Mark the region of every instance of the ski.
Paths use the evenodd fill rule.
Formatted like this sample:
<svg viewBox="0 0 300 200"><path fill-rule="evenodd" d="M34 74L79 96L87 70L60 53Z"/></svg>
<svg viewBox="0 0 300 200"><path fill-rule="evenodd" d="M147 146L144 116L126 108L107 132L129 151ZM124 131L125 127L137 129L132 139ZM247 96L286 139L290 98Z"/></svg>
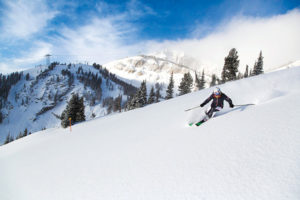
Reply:
<svg viewBox="0 0 300 200"><path fill-rule="evenodd" d="M198 126L202 125L205 121L199 121L201 122L193 123L189 123L189 126L193 126L194 125Z"/></svg>

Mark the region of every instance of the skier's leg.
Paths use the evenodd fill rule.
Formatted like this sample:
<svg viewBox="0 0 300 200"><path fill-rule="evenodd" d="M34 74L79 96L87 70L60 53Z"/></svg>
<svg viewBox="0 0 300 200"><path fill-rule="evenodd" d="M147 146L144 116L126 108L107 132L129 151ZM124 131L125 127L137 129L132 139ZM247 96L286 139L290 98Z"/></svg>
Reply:
<svg viewBox="0 0 300 200"><path fill-rule="evenodd" d="M205 117L206 120L210 119L213 115L215 111L215 108L211 107L210 107L208 111L206 113L206 119Z"/></svg>
<svg viewBox="0 0 300 200"><path fill-rule="evenodd" d="M220 111L222 108L218 107L217 108L211 107L205 112L206 115L202 120L197 123L196 122L196 126L200 126L200 125L208 120L214 116L216 112Z"/></svg>
<svg viewBox="0 0 300 200"><path fill-rule="evenodd" d="M214 109L215 108L211 107L206 111L205 112L205 116L202 120L195 124L197 125L197 126L201 124L211 118L213 114L214 110Z"/></svg>

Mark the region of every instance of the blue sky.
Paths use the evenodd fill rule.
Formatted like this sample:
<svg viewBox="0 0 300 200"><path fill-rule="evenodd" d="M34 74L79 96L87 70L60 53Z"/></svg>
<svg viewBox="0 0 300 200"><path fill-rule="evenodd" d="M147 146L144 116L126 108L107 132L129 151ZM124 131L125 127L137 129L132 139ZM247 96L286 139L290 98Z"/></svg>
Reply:
<svg viewBox="0 0 300 200"><path fill-rule="evenodd" d="M145 0L136 0L120 1L116 0L104 1L83 1L79 0L73 1L20 0L0 1L0 74L31 67L38 64L44 64L44 55L48 53L53 54L53 59L69 62L82 61L97 62L102 64L120 58L172 47L182 45L182 42L202 41L227 29L233 23L237 22L241 18L243 22L252 24L261 21L271 19L275 17L288 15L292 18L298 19L299 8L300 4L298 0L285 1L281 0L255 0L249 1L227 0L223 1L217 0L167 0L163 1ZM298 29L293 30L299 34ZM287 23L291 21L281 23Z"/></svg>

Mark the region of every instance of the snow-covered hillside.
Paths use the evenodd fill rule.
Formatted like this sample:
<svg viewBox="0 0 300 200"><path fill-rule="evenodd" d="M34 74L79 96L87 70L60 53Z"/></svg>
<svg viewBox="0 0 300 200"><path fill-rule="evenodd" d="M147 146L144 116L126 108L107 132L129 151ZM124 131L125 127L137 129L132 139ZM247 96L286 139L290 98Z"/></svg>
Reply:
<svg viewBox="0 0 300 200"><path fill-rule="evenodd" d="M66 108L67 102L71 97L74 92L84 97L85 103L85 111L86 119L88 120L94 117L99 117L107 114L107 106L103 106L103 101L107 98L115 98L122 94L123 103L127 100L128 94L124 88L124 84L122 85L107 75L108 71L100 70L92 66L80 64L70 65L55 65L49 68L44 66L38 67L24 71L21 80L11 87L7 99L3 104L3 109L0 105L0 110L5 118L0 125L0 142L2 144L8 134L15 137L26 128L30 132L35 132L47 128L51 128L60 126L60 119L56 116L61 115L62 111Z"/></svg>
<svg viewBox="0 0 300 200"><path fill-rule="evenodd" d="M300 200L300 142L299 121L300 117L298 96L300 95L300 66L220 85L221 89L232 98L234 104L253 103L258 105L230 109L226 106L217 116L199 127L190 127L186 124L199 118L205 109L199 108L187 113L183 110L198 105L211 94L212 89L207 89L135 110L89 121L74 126L71 133L68 129L57 128L42 131L0 147L0 199L9 200L47 200L116 199L144 200L163 199L180 200L184 199L229 200L252 199L269 200Z"/></svg>

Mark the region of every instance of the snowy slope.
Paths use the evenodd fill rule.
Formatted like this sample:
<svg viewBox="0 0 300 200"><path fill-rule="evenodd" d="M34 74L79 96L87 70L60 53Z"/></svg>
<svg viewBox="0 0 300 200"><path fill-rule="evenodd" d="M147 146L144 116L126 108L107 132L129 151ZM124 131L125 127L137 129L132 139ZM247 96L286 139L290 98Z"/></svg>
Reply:
<svg viewBox="0 0 300 200"><path fill-rule="evenodd" d="M235 104L256 102L257 106L241 107L231 109L227 107L211 120L199 127L187 127L187 122L199 118L204 109L199 108L190 113L184 112L184 109L198 105L212 92L210 88L132 111L96 119L74 126L72 132L61 128L51 129L34 134L0 147L0 200L42 200L120 199L141 200L165 199L180 200L184 199L229 200L239 199L282 200L300 199L300 142L299 121L300 117L298 96L300 95L300 67L296 67L221 85L222 90L232 98Z"/></svg>
<svg viewBox="0 0 300 200"><path fill-rule="evenodd" d="M93 114L98 117L103 116L107 114L107 108L102 105L103 99L110 97L116 98L119 95L124 95L123 102L127 99L121 86L110 80L102 76L100 72L92 66L80 64L74 65L58 65L46 73L45 72L49 68L42 66L23 71L24 76L17 84L12 86L7 100L4 107L1 111L5 117L3 123L0 123L0 143L3 143L8 133L15 137L26 128L31 132L35 132L47 128L60 127L60 120L52 114L60 115L66 107L67 102L71 97L74 92L85 98L85 114L87 120L91 119ZM101 88L102 88L101 100L96 100L94 104L90 103L96 92L87 85L79 81L78 76L84 76L78 73L79 68L85 73L97 74L102 80ZM70 86L69 82L69 76L61 74L63 70L67 70L73 75L74 80ZM30 75L29 81L25 79L26 73Z"/></svg>

